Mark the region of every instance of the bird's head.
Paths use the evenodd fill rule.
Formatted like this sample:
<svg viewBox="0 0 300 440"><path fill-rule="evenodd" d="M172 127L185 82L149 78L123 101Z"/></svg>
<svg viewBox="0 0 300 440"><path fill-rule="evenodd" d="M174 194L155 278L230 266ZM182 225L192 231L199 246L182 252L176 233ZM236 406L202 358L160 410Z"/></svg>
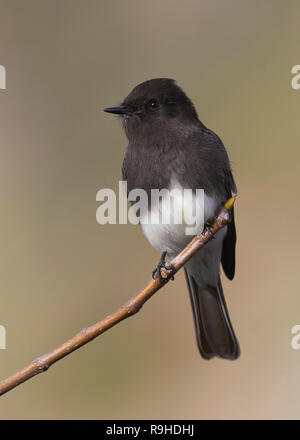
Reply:
<svg viewBox="0 0 300 440"><path fill-rule="evenodd" d="M167 130L169 126L174 127L174 124L188 121L192 123L198 120L197 113L191 101L177 84L172 79L164 78L159 78L146 81L136 86L124 100L120 106L115 107L105 108L104 111L110 113L119 115L122 117L124 128L128 137L141 133L145 134L157 129Z"/></svg>

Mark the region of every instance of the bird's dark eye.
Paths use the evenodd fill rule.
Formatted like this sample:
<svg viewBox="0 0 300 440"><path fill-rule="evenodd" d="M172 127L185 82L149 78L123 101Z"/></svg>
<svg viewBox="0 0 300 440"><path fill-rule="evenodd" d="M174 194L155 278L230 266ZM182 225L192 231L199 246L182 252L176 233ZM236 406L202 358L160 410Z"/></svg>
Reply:
<svg viewBox="0 0 300 440"><path fill-rule="evenodd" d="M148 101L147 105L146 103L148 109L151 110L156 110L158 109L160 105L158 101L153 99L149 101Z"/></svg>

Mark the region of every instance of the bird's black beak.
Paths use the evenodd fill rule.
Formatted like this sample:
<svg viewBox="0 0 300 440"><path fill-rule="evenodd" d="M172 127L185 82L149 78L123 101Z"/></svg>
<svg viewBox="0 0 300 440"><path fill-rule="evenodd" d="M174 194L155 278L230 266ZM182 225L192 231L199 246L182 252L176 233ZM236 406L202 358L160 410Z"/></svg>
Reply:
<svg viewBox="0 0 300 440"><path fill-rule="evenodd" d="M132 113L133 109L128 107L124 105L119 105L121 106L111 107L106 108L102 111L114 114L124 115Z"/></svg>

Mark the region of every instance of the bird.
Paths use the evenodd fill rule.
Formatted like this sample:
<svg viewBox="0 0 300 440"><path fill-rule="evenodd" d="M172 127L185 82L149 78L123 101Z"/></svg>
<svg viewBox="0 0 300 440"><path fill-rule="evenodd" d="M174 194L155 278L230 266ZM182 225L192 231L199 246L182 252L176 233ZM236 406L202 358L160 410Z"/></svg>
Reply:
<svg viewBox="0 0 300 440"><path fill-rule="evenodd" d="M170 191L177 187L182 195L184 189L190 189L195 193L196 189L204 189L204 203L201 214L204 221L200 234L209 225L223 203L237 193L230 161L226 150L219 136L202 123L192 102L175 80L168 78L155 78L137 84L120 105L104 108L105 112L117 115L121 118L123 127L128 140L122 168L123 179L127 184L128 193L138 187L150 195L152 189L166 189ZM230 360L236 360L240 354L240 348L229 315L221 283L220 272L221 265L228 279L233 280L235 271L236 232L234 214L232 209L230 223L222 229L184 265L184 270L192 307L197 344L201 356L208 360L215 357ZM140 222L142 229L150 244L163 255L154 271L161 280L161 269L166 263L165 258L172 259L188 244L192 237L186 234L182 225L173 222L169 224ZM160 211L163 200L159 200L159 205L148 204L148 213L154 214ZM173 218L183 201L181 200L171 206L171 217Z"/></svg>

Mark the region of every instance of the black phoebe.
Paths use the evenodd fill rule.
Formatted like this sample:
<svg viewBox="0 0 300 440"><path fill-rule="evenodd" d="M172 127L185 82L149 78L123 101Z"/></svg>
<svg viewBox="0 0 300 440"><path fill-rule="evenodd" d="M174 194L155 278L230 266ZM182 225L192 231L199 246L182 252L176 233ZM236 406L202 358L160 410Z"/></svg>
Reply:
<svg viewBox="0 0 300 440"><path fill-rule="evenodd" d="M175 83L173 79L159 78L144 82L135 87L120 106L107 108L103 111L121 115L124 128L129 141L123 164L123 180L127 181L128 192L136 188L141 188L149 194L152 189L171 189L175 187L183 189L204 189L204 220L207 225L214 216L220 205L232 196L237 191L226 150L220 138L200 121L193 104L183 91ZM232 220L228 226L218 231L214 239L196 253L185 265L185 273L192 305L198 346L202 356L207 360L215 356L227 359L236 359L239 355L239 345L232 327L224 298L220 277L220 263L228 279L233 280L235 269L235 254L236 236L233 210ZM150 243L163 254L158 269L158 277L165 255L172 258L180 252L192 238L184 232L183 225L141 224L143 231ZM148 209L153 211L158 208L150 204Z"/></svg>

